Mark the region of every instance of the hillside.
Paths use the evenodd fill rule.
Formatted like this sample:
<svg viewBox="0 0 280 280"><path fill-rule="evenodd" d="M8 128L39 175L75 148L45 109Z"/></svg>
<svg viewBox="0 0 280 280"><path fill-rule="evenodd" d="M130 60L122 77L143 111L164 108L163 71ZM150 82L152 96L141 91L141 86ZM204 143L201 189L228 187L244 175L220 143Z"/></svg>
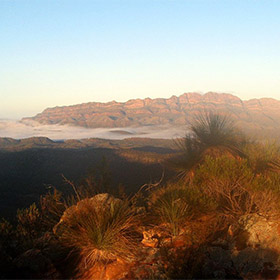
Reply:
<svg viewBox="0 0 280 280"><path fill-rule="evenodd" d="M162 139L140 138L129 138L121 140L112 140L106 139L92 138L77 140L73 139L67 140L53 141L46 137L34 137L23 139L16 139L4 137L2 139L0 136L0 151L4 151L11 152L20 151L30 149L80 149L97 148L120 149L143 149L149 151L156 152L160 152L160 150L165 150L169 152L176 147L173 140L169 139Z"/></svg>
<svg viewBox="0 0 280 280"><path fill-rule="evenodd" d="M134 99L123 103L114 101L107 103L101 103L93 102L70 106L65 106L52 108L48 108L42 112L33 117L23 119L22 121L30 120L34 120L42 124L67 124L92 128L103 127L130 127L160 125L169 125L176 126L188 124L192 119L194 115L202 111L206 111L210 110L230 114L237 122L239 126L248 130L260 130L264 129L273 131L279 128L280 122L280 101L270 98L252 99L247 101L243 101L235 95L210 92L203 95L196 93L185 93L179 97L173 96L167 99L161 98L153 99L149 98L143 99Z"/></svg>

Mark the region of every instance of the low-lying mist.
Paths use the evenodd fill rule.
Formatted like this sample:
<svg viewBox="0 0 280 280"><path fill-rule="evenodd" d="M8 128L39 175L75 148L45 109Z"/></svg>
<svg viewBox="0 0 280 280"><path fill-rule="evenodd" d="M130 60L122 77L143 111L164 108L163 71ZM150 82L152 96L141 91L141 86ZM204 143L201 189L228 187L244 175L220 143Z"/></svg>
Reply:
<svg viewBox="0 0 280 280"><path fill-rule="evenodd" d="M32 137L47 137L53 140L76 139L94 138L113 139L121 140L127 138L133 137L152 138L170 139L184 136L186 132L186 127L184 126L177 127L165 126L146 126L142 127L108 128L88 128L65 125L43 125L34 121L30 121L0 120L0 137L8 137L16 139L22 139Z"/></svg>

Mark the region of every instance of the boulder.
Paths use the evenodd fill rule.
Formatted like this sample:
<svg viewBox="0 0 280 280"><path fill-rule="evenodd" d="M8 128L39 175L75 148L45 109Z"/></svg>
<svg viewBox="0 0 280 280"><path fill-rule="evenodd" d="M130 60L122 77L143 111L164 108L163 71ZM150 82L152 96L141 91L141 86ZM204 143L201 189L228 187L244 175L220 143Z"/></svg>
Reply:
<svg viewBox="0 0 280 280"><path fill-rule="evenodd" d="M249 215L245 215L240 218L238 222L238 228L239 233L237 233L237 241L243 240L246 247L257 248L270 249L280 253L280 233L279 235L280 221L276 218L269 218L256 214L251 214Z"/></svg>
<svg viewBox="0 0 280 280"><path fill-rule="evenodd" d="M230 226L226 235L220 236L214 240L209 244L205 244L202 255L201 277L206 278L216 278L220 279L229 278L256 279L280 279L280 247L279 222L277 218L270 218L257 214L249 214L241 217L236 224Z"/></svg>
<svg viewBox="0 0 280 280"><path fill-rule="evenodd" d="M241 276L247 278L255 278L257 277L267 279L273 275L278 275L280 270L280 248L279 221L277 218L267 217L257 214L249 214L241 217L236 225L232 227L232 251L231 253L233 264L236 270L239 271Z"/></svg>

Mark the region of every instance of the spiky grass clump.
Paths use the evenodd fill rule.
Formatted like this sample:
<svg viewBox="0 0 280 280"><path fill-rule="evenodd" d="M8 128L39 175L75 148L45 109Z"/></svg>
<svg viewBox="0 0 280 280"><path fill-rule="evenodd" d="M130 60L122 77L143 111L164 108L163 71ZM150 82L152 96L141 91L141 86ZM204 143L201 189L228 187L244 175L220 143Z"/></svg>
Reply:
<svg viewBox="0 0 280 280"><path fill-rule="evenodd" d="M92 265L98 262L106 263L118 259L129 261L134 257L136 250L136 246L138 241L137 237L139 236L136 229L140 219L133 206L129 200L115 200L106 205L102 205L98 208L96 204L92 203L90 199L84 199L81 207L72 214L70 218L60 224L59 229L57 232L63 244L78 251L84 263L88 265Z"/></svg>
<svg viewBox="0 0 280 280"><path fill-rule="evenodd" d="M188 134L182 139L177 141L177 145L180 153L173 158L167 161L178 173L178 175L184 178L193 177L195 168L202 162L207 155L218 156L225 154L235 157L244 157L244 153L242 151L242 147L246 141L243 135L235 128L234 123L228 116L216 114L211 112L209 112L198 115L191 125Z"/></svg>
<svg viewBox="0 0 280 280"><path fill-rule="evenodd" d="M279 174L280 172L280 148L278 144L274 142L267 142L265 143L250 143L245 146L244 150L247 156L248 160L248 162L255 175L261 175L259 174L271 176L273 172Z"/></svg>
<svg viewBox="0 0 280 280"><path fill-rule="evenodd" d="M181 184L169 183L169 184L156 190L152 192L149 198L149 203L151 215L153 218L153 222L158 225L164 225L168 229L170 234L174 236L178 235L186 223L200 214L209 210L210 203L207 199L203 194L198 192L194 189L188 188L188 186Z"/></svg>

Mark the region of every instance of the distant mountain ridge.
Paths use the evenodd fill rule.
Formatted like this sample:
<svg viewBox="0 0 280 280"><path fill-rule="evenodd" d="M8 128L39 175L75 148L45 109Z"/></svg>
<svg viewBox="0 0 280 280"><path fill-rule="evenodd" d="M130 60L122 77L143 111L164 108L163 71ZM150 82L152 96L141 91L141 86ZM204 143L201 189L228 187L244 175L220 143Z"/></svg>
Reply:
<svg viewBox="0 0 280 280"><path fill-rule="evenodd" d="M78 126L94 128L103 127L129 127L159 125L183 125L188 124L197 113L204 111L213 111L231 115L242 128L251 129L269 129L274 130L280 128L280 101L270 98L252 99L247 101L243 101L239 98L231 94L210 92L203 94L192 92L190 93L185 93L179 96L173 96L167 99L161 98L152 99L150 98L130 100L126 102L118 102L114 101L106 103L92 102L69 106L56 107L47 109L33 117L23 119L22 121L30 120L34 120L42 124L66 124Z"/></svg>

